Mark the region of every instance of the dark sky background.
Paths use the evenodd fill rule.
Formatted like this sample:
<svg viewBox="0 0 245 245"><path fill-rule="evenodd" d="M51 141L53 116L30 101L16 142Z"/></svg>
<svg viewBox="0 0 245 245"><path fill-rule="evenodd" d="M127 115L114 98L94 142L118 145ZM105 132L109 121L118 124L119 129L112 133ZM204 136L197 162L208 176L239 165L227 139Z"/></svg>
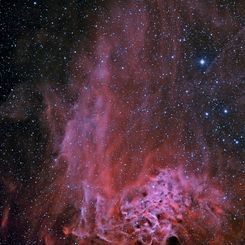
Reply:
<svg viewBox="0 0 245 245"><path fill-rule="evenodd" d="M154 231L155 244L244 244L244 227L245 87L245 0L192 0L180 1L174 0L116 1L76 0L66 1L60 0L0 1L0 167L0 244L40 244L44 245L103 244L149 244L144 239L151 233L136 225L142 221L131 218L143 216L134 210L139 210L140 201L136 201L126 220L114 210L124 210L128 196L132 195L131 190L139 189L134 192L136 200L143 185L148 192L140 202L155 202L155 192L149 190L154 180L146 179L153 176L174 187L170 201L158 206L162 214L172 230L168 234L162 224L163 237ZM179 195L191 201L190 208L173 210ZM194 183L199 183L204 196L197 195ZM175 228L175 223L182 214L182 228ZM124 231L124 243L117 236L118 229ZM150 206L146 206L147 213L154 214ZM112 225L103 221L113 219ZM164 170L169 177L161 177ZM205 211L207 202L211 211ZM138 236L134 231L141 228ZM204 228L200 228L200 223L205 223ZM167 216L174 211L174 217Z"/></svg>

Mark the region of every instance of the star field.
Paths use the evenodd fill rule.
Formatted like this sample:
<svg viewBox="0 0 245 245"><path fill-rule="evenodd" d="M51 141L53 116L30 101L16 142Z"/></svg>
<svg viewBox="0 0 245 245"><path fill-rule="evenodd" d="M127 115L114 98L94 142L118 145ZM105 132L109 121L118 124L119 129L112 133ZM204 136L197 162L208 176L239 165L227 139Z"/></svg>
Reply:
<svg viewBox="0 0 245 245"><path fill-rule="evenodd" d="M52 1L27 0L0 2L1 53L0 58L0 137L0 244L81 245L100 244L111 245L170 244L204 245L245 244L244 215L245 109L245 3L241 0L190 0L182 1L172 0L100 1L92 0Z"/></svg>

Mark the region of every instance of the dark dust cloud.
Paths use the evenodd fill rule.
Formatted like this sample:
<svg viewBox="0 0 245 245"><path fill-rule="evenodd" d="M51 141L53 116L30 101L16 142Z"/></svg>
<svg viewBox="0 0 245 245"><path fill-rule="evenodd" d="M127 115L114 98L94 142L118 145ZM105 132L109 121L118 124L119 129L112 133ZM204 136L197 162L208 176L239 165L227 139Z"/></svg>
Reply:
<svg viewBox="0 0 245 245"><path fill-rule="evenodd" d="M245 185L244 181L245 141L245 2L241 0L130 0L98 1L94 0L48 1L33 0L15 1L0 1L1 54L0 59L0 119L0 244L25 245L100 245L172 245L176 244L197 245L245 245L244 207Z"/></svg>

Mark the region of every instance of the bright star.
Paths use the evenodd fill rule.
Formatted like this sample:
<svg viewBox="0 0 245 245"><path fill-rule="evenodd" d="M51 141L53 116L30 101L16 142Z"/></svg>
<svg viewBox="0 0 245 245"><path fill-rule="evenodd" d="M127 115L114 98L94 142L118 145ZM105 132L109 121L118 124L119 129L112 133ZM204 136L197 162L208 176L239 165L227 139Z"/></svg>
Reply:
<svg viewBox="0 0 245 245"><path fill-rule="evenodd" d="M202 65L204 65L206 63L204 59L202 59L204 58L200 59L199 63Z"/></svg>
<svg viewBox="0 0 245 245"><path fill-rule="evenodd" d="M227 111L229 110L225 109L222 111L226 114L229 112Z"/></svg>

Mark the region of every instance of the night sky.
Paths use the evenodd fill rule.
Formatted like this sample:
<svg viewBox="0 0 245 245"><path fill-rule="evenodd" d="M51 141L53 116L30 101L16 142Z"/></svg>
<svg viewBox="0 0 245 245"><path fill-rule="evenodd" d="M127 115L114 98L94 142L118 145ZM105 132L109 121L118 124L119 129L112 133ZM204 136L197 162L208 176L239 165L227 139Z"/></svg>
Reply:
<svg viewBox="0 0 245 245"><path fill-rule="evenodd" d="M0 202L0 244L7 245L166 245L245 245L245 168L245 0L72 0L68 1L56 0L0 1Z"/></svg>

